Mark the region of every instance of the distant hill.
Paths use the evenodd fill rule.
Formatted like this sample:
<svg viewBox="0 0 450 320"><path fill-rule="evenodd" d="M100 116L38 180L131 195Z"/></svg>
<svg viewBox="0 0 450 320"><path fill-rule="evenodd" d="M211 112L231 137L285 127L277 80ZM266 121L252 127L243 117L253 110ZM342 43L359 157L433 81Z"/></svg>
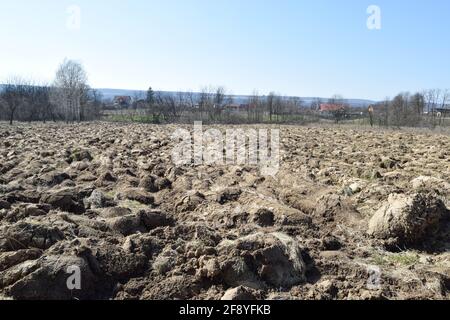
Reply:
<svg viewBox="0 0 450 320"><path fill-rule="evenodd" d="M130 96L133 98L137 97L140 99L145 99L146 95L146 91L137 90L117 89L111 89L99 88L98 91L102 93L103 99L108 100L112 100L116 96ZM369 100L363 99L345 99L352 107L359 108L364 108L372 104L376 103L376 101ZM236 103L241 104L245 103L249 100L250 96L242 95L233 95L233 101ZM317 97L299 97L307 106L319 98ZM174 95L178 93L173 91L158 91L155 93L160 93L166 95ZM325 103L329 98L320 98ZM194 97L198 97L200 93L194 93Z"/></svg>

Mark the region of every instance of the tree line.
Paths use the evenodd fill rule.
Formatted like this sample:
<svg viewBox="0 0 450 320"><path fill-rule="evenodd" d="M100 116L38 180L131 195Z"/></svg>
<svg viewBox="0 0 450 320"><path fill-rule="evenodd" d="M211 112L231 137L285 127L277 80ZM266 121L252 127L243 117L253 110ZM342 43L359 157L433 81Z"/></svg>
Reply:
<svg viewBox="0 0 450 320"><path fill-rule="evenodd" d="M61 121L70 122L94 120L100 118L102 107L102 98L99 92L89 87L86 73L82 65L76 61L68 60L64 60L60 65L56 73L55 78L52 84L36 83L35 81L16 76L9 77L3 84L0 90L0 120L7 120L12 125L14 121L40 121L44 122L49 121Z"/></svg>
<svg viewBox="0 0 450 320"><path fill-rule="evenodd" d="M441 124L446 115L440 111L446 109L450 110L449 106L450 102L450 90L435 89L431 89L413 94L406 92L399 94L392 99L387 99L372 106L373 111L369 113L371 125L398 127L415 127L424 126L433 127Z"/></svg>
<svg viewBox="0 0 450 320"><path fill-rule="evenodd" d="M135 97L131 108L119 110L118 113L123 120L131 120L144 121L156 123L167 122L189 122L201 120L206 123L246 123L269 122L286 122L307 114L313 115L312 111L317 106L309 106L298 97L286 97L272 92L265 96L259 95L256 91L244 102L237 103L231 94L222 86L215 87L209 86L201 89L199 93L183 92L172 94L160 92L154 92L152 88L148 89L145 100Z"/></svg>
<svg viewBox="0 0 450 320"><path fill-rule="evenodd" d="M355 115L361 118L369 119L371 125L400 127L405 126L435 126L441 124L443 118L439 111L447 108L450 101L450 90L433 89L413 94L407 93L400 93L392 99L386 99L365 109L352 108L342 96L336 95L327 100L317 98L308 103L297 97L286 97L272 92L267 95L261 95L256 91L243 103L235 103L233 96L223 87L208 86L201 89L199 93L181 92L174 94L156 92L149 88L145 97L136 95L130 108L118 110L118 115L124 120L156 123L189 122L200 120L206 123L279 123L294 122L299 123L319 121L324 115L338 123ZM37 121L64 121L68 123L100 119L107 104L103 100L100 92L89 87L87 73L80 63L72 60L65 60L59 65L52 84L39 83L19 77L9 77L0 88L0 120L28 122ZM336 107L327 112L318 112L323 103Z"/></svg>

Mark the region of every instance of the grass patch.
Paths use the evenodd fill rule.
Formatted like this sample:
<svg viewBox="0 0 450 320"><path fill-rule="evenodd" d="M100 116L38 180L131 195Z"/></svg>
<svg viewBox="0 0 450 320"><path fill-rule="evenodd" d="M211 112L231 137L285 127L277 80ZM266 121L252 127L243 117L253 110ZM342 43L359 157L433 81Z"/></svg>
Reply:
<svg viewBox="0 0 450 320"><path fill-rule="evenodd" d="M116 192L112 190L113 191L109 191L104 193L107 198L114 199L116 194Z"/></svg>
<svg viewBox="0 0 450 320"><path fill-rule="evenodd" d="M379 266L382 266L387 265L387 262L381 254L374 254L373 256L372 254L371 260L370 258L372 264Z"/></svg>
<svg viewBox="0 0 450 320"><path fill-rule="evenodd" d="M129 200L124 200L117 204L121 207L127 208L133 211L137 211L148 208L148 205L143 204L137 201Z"/></svg>
<svg viewBox="0 0 450 320"><path fill-rule="evenodd" d="M420 258L417 254L410 252L404 252L400 253L388 253L384 254L376 253L371 256L371 261L374 265L383 266L389 265L404 266L408 266L413 265L419 263Z"/></svg>
<svg viewBox="0 0 450 320"><path fill-rule="evenodd" d="M400 253L398 254L393 254L389 256L388 255L388 260L392 263L398 265L408 266L411 265L418 263L420 259L418 255L413 253Z"/></svg>

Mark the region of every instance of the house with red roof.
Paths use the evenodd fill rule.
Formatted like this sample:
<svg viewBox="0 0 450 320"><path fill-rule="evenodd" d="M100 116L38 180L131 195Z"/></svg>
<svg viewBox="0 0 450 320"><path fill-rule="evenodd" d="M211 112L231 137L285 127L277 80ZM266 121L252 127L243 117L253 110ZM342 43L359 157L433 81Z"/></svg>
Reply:
<svg viewBox="0 0 450 320"><path fill-rule="evenodd" d="M345 106L341 104L320 104L320 106L319 111L321 112L328 113L345 110Z"/></svg>
<svg viewBox="0 0 450 320"><path fill-rule="evenodd" d="M129 108L132 104L132 100L131 96L115 96L113 102L115 107L118 108Z"/></svg>

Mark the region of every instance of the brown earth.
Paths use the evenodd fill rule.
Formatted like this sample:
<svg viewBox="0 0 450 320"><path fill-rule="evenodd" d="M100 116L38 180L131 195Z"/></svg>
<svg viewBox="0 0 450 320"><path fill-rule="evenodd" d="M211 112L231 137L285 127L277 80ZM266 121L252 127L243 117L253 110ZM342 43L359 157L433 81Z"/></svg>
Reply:
<svg viewBox="0 0 450 320"><path fill-rule="evenodd" d="M170 137L179 126L92 123L76 125L20 125L12 127L0 123L0 298L13 299L378 299L448 299L450 287L449 217L450 199L450 139L448 135L425 132L364 130L363 129L280 126L281 167L276 177L262 176L257 166L191 165L176 167L170 156L175 143ZM81 289L68 290L66 283L73 265L81 271ZM223 130L236 127L216 126Z"/></svg>

